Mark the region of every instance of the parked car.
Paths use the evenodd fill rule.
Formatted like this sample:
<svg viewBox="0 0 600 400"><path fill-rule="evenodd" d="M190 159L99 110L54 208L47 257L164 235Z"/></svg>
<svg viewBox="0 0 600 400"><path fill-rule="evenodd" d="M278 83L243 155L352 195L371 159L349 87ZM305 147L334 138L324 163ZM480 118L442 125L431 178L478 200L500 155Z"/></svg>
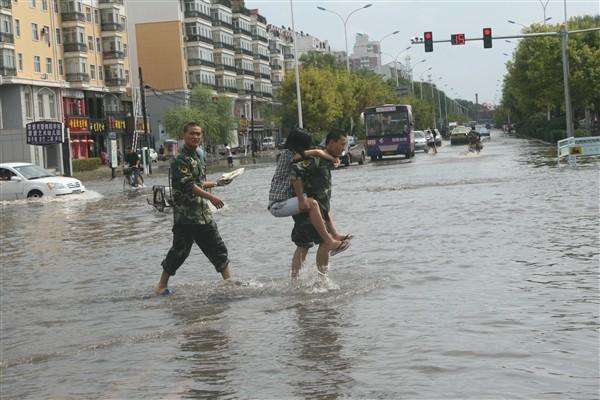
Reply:
<svg viewBox="0 0 600 400"><path fill-rule="evenodd" d="M2 163L0 166L0 200L12 200L26 198L39 198L45 196L58 196L85 192L85 188L79 180L74 178L57 176L45 169L33 164L27 163Z"/></svg>
<svg viewBox="0 0 600 400"><path fill-rule="evenodd" d="M488 141L491 137L490 136L490 129L483 125L477 125L475 129L479 134L482 140L488 139Z"/></svg>
<svg viewBox="0 0 600 400"><path fill-rule="evenodd" d="M273 137L264 137L262 141L262 150L266 150L275 149L275 143L273 139Z"/></svg>
<svg viewBox="0 0 600 400"><path fill-rule="evenodd" d="M153 148L149 148L149 157L152 162L158 162L158 153ZM138 151L137 151L138 155L140 157L140 160L142 160L142 152L145 151L146 149L148 149L147 147L142 147L142 148L138 149Z"/></svg>
<svg viewBox="0 0 600 400"><path fill-rule="evenodd" d="M284 149L286 140L286 138L281 138L277 141L276 146L276 148L279 149Z"/></svg>
<svg viewBox="0 0 600 400"><path fill-rule="evenodd" d="M450 141L451 145L458 145L467 144L468 142L468 135L470 131L471 130L467 127L463 126L458 126L452 130L450 137Z"/></svg>
<svg viewBox="0 0 600 400"><path fill-rule="evenodd" d="M415 141L415 151L423 151L428 154L429 148L427 142L426 135L424 131L416 130L414 132L413 130Z"/></svg>
<svg viewBox="0 0 600 400"><path fill-rule="evenodd" d="M363 165L366 161L366 153L365 146L361 143L356 140L354 136L348 136L346 146L340 157L341 164L348 166L354 162L358 162L359 165Z"/></svg>

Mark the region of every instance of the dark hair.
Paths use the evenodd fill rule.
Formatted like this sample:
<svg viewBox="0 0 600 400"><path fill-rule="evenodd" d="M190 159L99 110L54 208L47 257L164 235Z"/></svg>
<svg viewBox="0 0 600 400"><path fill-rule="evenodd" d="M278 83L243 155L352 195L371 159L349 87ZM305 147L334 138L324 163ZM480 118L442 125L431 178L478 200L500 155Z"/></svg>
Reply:
<svg viewBox="0 0 600 400"><path fill-rule="evenodd" d="M200 125L198 123L194 122L188 122L183 126L183 130L182 131L184 134L188 132L188 130L194 127L199 127L202 129Z"/></svg>
<svg viewBox="0 0 600 400"><path fill-rule="evenodd" d="M325 143L327 144L331 141L336 141L342 138L343 137L347 137L347 134L342 130L337 129L329 132L326 137Z"/></svg>
<svg viewBox="0 0 600 400"><path fill-rule="evenodd" d="M311 148L312 140L311 134L309 132L299 128L296 128L291 131L286 140L284 147L290 151L298 153L303 156L305 151Z"/></svg>

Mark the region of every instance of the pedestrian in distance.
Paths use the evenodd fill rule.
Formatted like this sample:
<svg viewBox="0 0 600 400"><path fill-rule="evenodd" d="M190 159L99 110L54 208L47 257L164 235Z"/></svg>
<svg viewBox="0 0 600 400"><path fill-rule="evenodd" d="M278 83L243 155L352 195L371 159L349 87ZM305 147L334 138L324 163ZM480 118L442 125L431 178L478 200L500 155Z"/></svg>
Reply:
<svg viewBox="0 0 600 400"><path fill-rule="evenodd" d="M435 137L434 130L433 130L429 128L427 131L426 135L427 145L430 149L432 149L434 154L437 154L437 149L435 141Z"/></svg>
<svg viewBox="0 0 600 400"><path fill-rule="evenodd" d="M330 210L331 190L331 170L333 166L331 161L317 157L309 157L292 165L290 174L292 186L299 203L306 197L314 199L318 204L321 214L328 225L330 231L334 237L340 238L334 225ZM330 248L325 243L311 222L309 215L305 213L293 214L294 224L291 236L292 241L297 245L292 259L291 270L291 279L297 279L300 270L310 248L318 244L316 259L317 267L321 276L326 277L330 253ZM329 132L326 138L326 152L330 155L337 158L342 154L347 142L347 137L345 133L340 131ZM345 235L348 240L351 235ZM345 239L342 243L349 243Z"/></svg>
<svg viewBox="0 0 600 400"><path fill-rule="evenodd" d="M328 225L324 219L318 202L313 198L307 195L295 196L290 180L293 162L318 158L325 162L330 163L332 167L337 167L340 162L338 158L320 149L312 149L312 136L306 131L299 129L294 129L289 135L285 142L284 149L278 156L276 169L272 179L269 195L269 204L268 209L274 217L288 217L307 212L310 222L319 234L325 246L331 250L333 255L345 250L349 247L348 237L338 235L334 228ZM335 234L330 233L332 230Z"/></svg>
<svg viewBox="0 0 600 400"><path fill-rule="evenodd" d="M225 146L225 150L227 159L228 167L231 168L233 167L233 154L231 148L227 143Z"/></svg>
<svg viewBox="0 0 600 400"><path fill-rule="evenodd" d="M207 201L211 202L216 208L223 208L224 204L222 200L206 190L218 186L228 185L230 181L221 180L214 182L202 180L203 167L203 160L198 156L197 149L202 140L203 134L202 128L196 122L189 122L183 128L184 145L181 153L171 162L171 174L172 178L171 187L174 203L173 208L174 220L172 245L162 263L163 271L154 292L159 295L168 295L172 293L168 286L169 278L173 276L189 255L194 241L224 280L229 280L231 276L231 269L227 248L220 235L216 224L212 218Z"/></svg>

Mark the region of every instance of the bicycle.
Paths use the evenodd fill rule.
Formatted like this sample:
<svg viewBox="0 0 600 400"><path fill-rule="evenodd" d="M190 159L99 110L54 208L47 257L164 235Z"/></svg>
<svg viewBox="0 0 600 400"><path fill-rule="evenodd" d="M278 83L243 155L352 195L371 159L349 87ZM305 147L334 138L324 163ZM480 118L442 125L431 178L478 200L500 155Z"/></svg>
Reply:
<svg viewBox="0 0 600 400"><path fill-rule="evenodd" d="M126 191L132 188L137 189L143 187L144 181L143 177L141 173L141 169L137 167L131 167L123 170L124 175L123 186L123 190ZM137 186L137 177L141 182L141 186Z"/></svg>

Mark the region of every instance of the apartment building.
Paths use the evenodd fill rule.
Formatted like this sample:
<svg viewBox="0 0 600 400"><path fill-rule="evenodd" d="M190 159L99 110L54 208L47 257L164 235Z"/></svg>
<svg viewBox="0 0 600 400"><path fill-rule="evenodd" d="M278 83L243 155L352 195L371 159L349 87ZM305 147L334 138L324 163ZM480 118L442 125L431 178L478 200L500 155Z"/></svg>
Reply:
<svg viewBox="0 0 600 400"><path fill-rule="evenodd" d="M380 72L381 64L381 53L380 42L370 40L368 34L357 33L355 43L353 47L353 52L350 56L350 66L352 70L366 69L378 73Z"/></svg>
<svg viewBox="0 0 600 400"><path fill-rule="evenodd" d="M267 25L267 31L269 38L270 66L271 66L271 79L274 90L277 90L281 85L285 78L286 72L294 69L294 50L293 35L291 30L282 26L281 28L273 25Z"/></svg>
<svg viewBox="0 0 600 400"><path fill-rule="evenodd" d="M0 0L0 162L25 161L61 171L68 154L74 159L98 156L106 147L109 136L118 138L121 151L131 138L135 125L131 117L132 104L130 94L128 44L125 12L122 0ZM28 145L25 130L26 123L35 121L62 121L69 132L68 144Z"/></svg>
<svg viewBox="0 0 600 400"><path fill-rule="evenodd" d="M250 118L251 96L254 101L255 132L259 137L262 133L261 104L272 102L272 85L267 21L258 11L245 8L244 3L225 0L181 0L173 3L157 3L157 9L150 10L141 3L129 2L128 7L136 33L136 46L137 61L142 69L145 83L155 90L146 91L147 104L154 140L162 142L167 138L164 126L164 117L167 110L175 106L187 104L190 92L194 85L201 84L210 88L216 93L231 97L234 101L232 113L237 119ZM239 135L238 140L240 145L248 144L245 135Z"/></svg>

